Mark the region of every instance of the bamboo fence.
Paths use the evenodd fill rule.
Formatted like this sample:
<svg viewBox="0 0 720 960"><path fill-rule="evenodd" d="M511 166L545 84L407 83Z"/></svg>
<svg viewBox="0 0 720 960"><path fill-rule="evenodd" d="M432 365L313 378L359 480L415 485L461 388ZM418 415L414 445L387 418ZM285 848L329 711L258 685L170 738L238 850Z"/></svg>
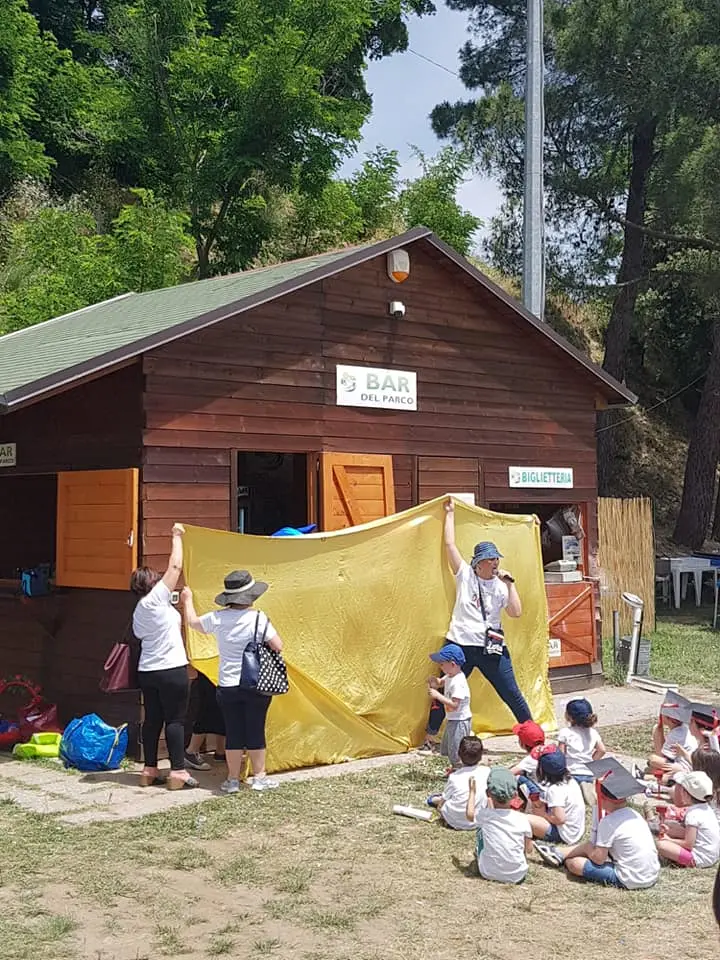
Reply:
<svg viewBox="0 0 720 960"><path fill-rule="evenodd" d="M599 498L598 503L598 559L600 570L600 595L604 639L612 637L614 609L620 612L621 635L629 635L632 628L632 610L622 599L622 592L636 593L645 602L643 628L647 632L655 630L655 548L651 500L645 498L631 499Z"/></svg>

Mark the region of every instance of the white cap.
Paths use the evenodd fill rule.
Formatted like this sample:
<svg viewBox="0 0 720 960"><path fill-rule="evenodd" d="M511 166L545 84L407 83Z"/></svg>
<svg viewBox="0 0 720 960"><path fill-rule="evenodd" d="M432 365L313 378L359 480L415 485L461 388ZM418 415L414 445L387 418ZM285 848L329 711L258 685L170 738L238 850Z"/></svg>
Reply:
<svg viewBox="0 0 720 960"><path fill-rule="evenodd" d="M713 793L713 785L711 779L705 772L699 771L693 771L689 772L681 772L673 775L673 781L683 787L691 797L699 801L704 801L712 797Z"/></svg>

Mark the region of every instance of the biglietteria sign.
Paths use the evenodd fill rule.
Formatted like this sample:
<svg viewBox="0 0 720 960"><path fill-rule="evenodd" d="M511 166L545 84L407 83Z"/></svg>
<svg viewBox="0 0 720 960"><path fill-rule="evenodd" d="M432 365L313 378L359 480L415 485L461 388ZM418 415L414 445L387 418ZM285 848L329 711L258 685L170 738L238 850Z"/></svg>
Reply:
<svg viewBox="0 0 720 960"><path fill-rule="evenodd" d="M574 485L573 468L529 467L509 466L509 487L514 488L557 488L572 489Z"/></svg>
<svg viewBox="0 0 720 960"><path fill-rule="evenodd" d="M417 410L417 377L416 372L342 365L336 365L336 404L348 406L387 408L410 411Z"/></svg>

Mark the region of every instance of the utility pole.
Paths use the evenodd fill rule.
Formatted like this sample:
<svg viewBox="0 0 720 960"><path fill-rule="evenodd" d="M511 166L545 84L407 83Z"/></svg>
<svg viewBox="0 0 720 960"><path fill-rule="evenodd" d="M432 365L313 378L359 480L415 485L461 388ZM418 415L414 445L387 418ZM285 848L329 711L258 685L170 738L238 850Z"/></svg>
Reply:
<svg viewBox="0 0 720 960"><path fill-rule="evenodd" d="M544 127L544 61L543 38L543 0L527 0L527 26L525 104L525 165L523 231L523 275L522 282L523 304L533 314L543 320L545 299L544 226L543 151Z"/></svg>

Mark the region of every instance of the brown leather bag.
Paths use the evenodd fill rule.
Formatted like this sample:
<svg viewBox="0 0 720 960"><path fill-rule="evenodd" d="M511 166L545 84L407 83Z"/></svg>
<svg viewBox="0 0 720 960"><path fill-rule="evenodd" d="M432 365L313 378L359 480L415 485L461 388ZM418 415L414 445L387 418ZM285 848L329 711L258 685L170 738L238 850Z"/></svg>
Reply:
<svg viewBox="0 0 720 960"><path fill-rule="evenodd" d="M141 643L134 635L131 620L126 629L123 639L114 644L103 666L103 676L99 685L102 692L109 693L122 693L138 691L138 667Z"/></svg>

